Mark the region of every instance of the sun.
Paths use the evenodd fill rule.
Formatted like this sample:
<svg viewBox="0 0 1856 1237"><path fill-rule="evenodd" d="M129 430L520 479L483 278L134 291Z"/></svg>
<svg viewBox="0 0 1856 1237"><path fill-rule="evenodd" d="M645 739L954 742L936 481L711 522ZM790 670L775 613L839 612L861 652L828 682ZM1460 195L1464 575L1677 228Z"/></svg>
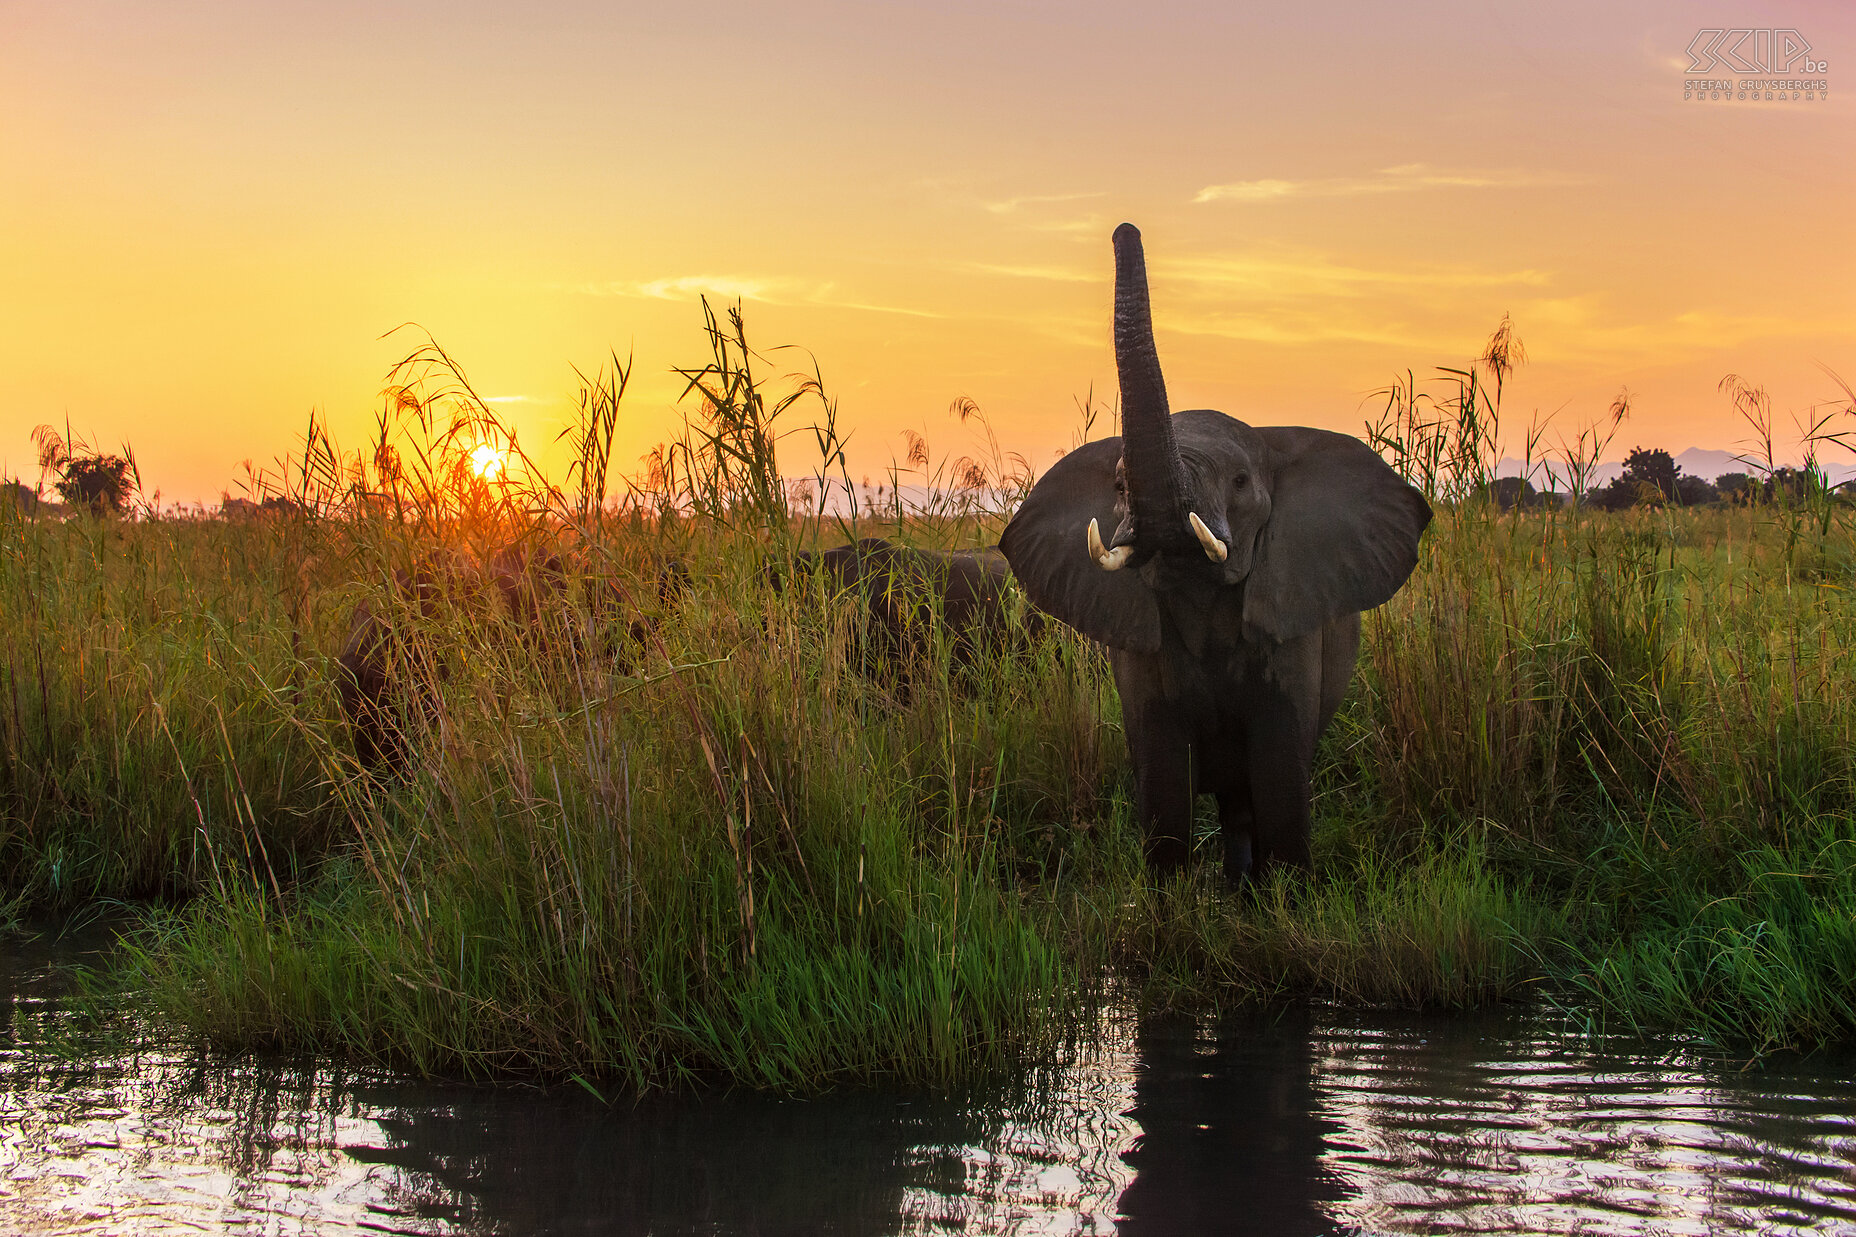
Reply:
<svg viewBox="0 0 1856 1237"><path fill-rule="evenodd" d="M499 480L503 475L507 460L505 450L500 449L489 443L481 443L469 452L470 467L474 475L483 480Z"/></svg>

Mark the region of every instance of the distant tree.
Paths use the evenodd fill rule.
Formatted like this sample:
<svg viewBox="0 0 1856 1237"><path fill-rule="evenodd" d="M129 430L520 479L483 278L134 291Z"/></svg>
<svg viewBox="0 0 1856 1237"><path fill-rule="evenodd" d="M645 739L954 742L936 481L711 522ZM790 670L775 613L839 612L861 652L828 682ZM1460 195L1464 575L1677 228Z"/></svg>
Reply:
<svg viewBox="0 0 1856 1237"><path fill-rule="evenodd" d="M38 448L41 467L58 475L54 487L67 504L89 511L92 515L119 514L125 510L129 499L139 487L139 476L132 454L116 455L96 451L80 440L64 438L51 425L39 425L32 433Z"/></svg>
<svg viewBox="0 0 1856 1237"><path fill-rule="evenodd" d="M1621 510L1640 505L1661 505L1667 503L1690 505L1715 501L1715 489L1702 479L1684 475L1669 452L1659 449L1634 448L1626 457L1621 474L1608 485L1592 492L1588 501L1594 506L1608 510Z"/></svg>
<svg viewBox="0 0 1856 1237"><path fill-rule="evenodd" d="M11 502L22 514L30 516L37 513L40 501L37 491L21 482L11 479L0 482L0 502Z"/></svg>
<svg viewBox="0 0 1856 1237"><path fill-rule="evenodd" d="M1678 490L1679 468L1666 450L1635 448L1626 457L1621 479L1635 484L1639 491L1639 501L1679 501Z"/></svg>
<svg viewBox="0 0 1856 1237"><path fill-rule="evenodd" d="M1500 510L1507 511L1519 506L1528 507L1536 504L1537 494L1534 486L1527 479L1519 477L1501 477L1487 487L1487 493L1495 502Z"/></svg>
<svg viewBox="0 0 1856 1237"><path fill-rule="evenodd" d="M1786 466L1778 467L1763 479L1738 472L1723 474L1716 479L1715 485L1723 500L1742 505L1752 505L1775 502L1800 503L1813 500L1835 489L1822 469L1813 463L1800 468Z"/></svg>
<svg viewBox="0 0 1856 1237"><path fill-rule="evenodd" d="M1607 484L1588 491L1584 501L1587 505L1603 510L1613 511L1624 510L1636 505L1641 496L1641 488L1638 483L1619 476Z"/></svg>
<svg viewBox="0 0 1856 1237"><path fill-rule="evenodd" d="M88 510L93 515L120 514L126 509L129 498L134 491L132 462L125 457L109 454L94 454L77 457L68 461L55 488L68 504Z"/></svg>
<svg viewBox="0 0 1856 1237"><path fill-rule="evenodd" d="M1682 506L1696 506L1717 502L1720 496L1715 486L1702 478L1681 473L1677 479L1677 499Z"/></svg>
<svg viewBox="0 0 1856 1237"><path fill-rule="evenodd" d="M1828 490L1828 479L1821 469L1810 463L1802 468L1782 467L1776 468L1762 486L1764 501L1803 502Z"/></svg>
<svg viewBox="0 0 1856 1237"><path fill-rule="evenodd" d="M1744 505L1754 502L1759 492L1759 486L1751 476L1744 472L1730 472L1722 474L1715 479L1714 485L1721 499L1732 504Z"/></svg>

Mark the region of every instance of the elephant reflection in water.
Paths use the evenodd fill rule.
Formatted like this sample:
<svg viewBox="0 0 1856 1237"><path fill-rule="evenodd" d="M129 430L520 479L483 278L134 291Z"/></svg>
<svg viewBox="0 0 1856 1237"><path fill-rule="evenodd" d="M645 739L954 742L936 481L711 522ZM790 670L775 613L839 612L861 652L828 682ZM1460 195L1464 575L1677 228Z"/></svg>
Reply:
<svg viewBox="0 0 1856 1237"><path fill-rule="evenodd" d="M801 1101L754 1094L660 1096L603 1107L576 1090L404 1089L388 1085L356 1092L359 1107L379 1111L387 1145L370 1154L399 1172L420 1214L510 1232L888 1232L936 1226L922 1209L943 1201L946 1220L997 1213L1012 1187L963 1161L961 1148L982 1148L988 1171L1044 1142L1037 1119L1005 1115L984 1097L843 1093ZM1209 1028L1173 1019L1146 1019L1137 1033L1133 1116L1142 1133L1125 1157L1135 1176L1121 1193L1115 1227L1129 1236L1239 1233L1291 1237L1335 1232L1334 1213L1351 1191L1324 1158L1339 1124L1320 1113L1308 1011L1225 1016Z"/></svg>
<svg viewBox="0 0 1856 1237"><path fill-rule="evenodd" d="M1324 1160L1328 1140L1341 1126L1320 1113L1311 1015L1305 1010L1235 1012L1206 1027L1189 1020L1148 1018L1138 1032L1133 1117L1142 1132L1125 1158L1136 1176L1121 1195L1117 1228L1130 1237L1182 1234L1268 1234L1279 1237L1335 1232L1332 1208L1350 1191Z"/></svg>
<svg viewBox="0 0 1856 1237"><path fill-rule="evenodd" d="M661 1095L601 1106L576 1088L550 1092L507 1089L453 1089L435 1096L431 1088L383 1086L355 1093L361 1108L378 1110L387 1145L370 1154L394 1169L404 1196L393 1205L476 1232L727 1233L785 1234L897 1232L911 1213L910 1198L935 1175L920 1148L996 1142L1001 1121L957 1103L868 1093L793 1100L748 1093L703 1096Z"/></svg>

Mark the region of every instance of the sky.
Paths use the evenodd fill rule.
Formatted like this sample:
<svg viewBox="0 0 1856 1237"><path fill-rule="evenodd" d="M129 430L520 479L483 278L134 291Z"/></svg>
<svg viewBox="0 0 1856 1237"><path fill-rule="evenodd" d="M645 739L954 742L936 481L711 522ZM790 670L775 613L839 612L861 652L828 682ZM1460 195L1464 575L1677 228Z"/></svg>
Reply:
<svg viewBox="0 0 1856 1237"><path fill-rule="evenodd" d="M1215 407L1257 424L1305 424L1358 432L1390 380L1468 361L1507 313L1531 358L1506 388L1506 424L1551 417L1545 440L1574 436L1627 387L1634 409L1613 446L1736 448L1748 433L1717 385L1730 372L1768 388L1782 429L1856 380L1855 7L1827 2L1304 5L1052 2L804 3L223 3L0 0L0 472L37 479L32 427L49 422L104 448L133 445L145 486L170 501L211 503L299 444L312 409L352 448L371 434L389 369L431 337L552 470L581 380L615 354L634 363L614 457L628 467L679 424L677 368L707 360L700 301L741 302L749 334L776 374L817 368L849 434L852 472L879 477L919 432L939 458L980 450L979 429L949 411L958 399L977 403L1000 447L1043 467L1080 434L1079 400L1113 403L1109 233L1127 219L1145 235L1161 356L1174 408ZM1683 99L1700 31L1794 30L1831 90L1812 100ZM814 466L804 434L787 439L782 467L803 474ZM1708 78L1744 78L1723 59Z"/></svg>

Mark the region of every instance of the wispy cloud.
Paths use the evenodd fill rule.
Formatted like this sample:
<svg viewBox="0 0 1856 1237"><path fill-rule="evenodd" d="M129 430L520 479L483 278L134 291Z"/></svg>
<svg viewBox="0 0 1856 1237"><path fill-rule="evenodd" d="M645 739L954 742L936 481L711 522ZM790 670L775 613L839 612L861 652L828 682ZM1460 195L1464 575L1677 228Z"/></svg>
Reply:
<svg viewBox="0 0 1856 1237"><path fill-rule="evenodd" d="M1712 354L1743 347L1758 339L1837 337L1851 330L1851 320L1840 323L1815 316L1800 317L1703 309L1650 317L1629 313L1609 295L1590 294L1517 301L1512 310L1516 320L1555 340L1552 356L1558 361L1614 367L1651 358L1663 365L1682 358Z"/></svg>
<svg viewBox="0 0 1856 1237"><path fill-rule="evenodd" d="M995 214L1013 213L1025 206L1079 201L1105 196L1105 190L1073 193L1017 196L999 200L981 202L984 209Z"/></svg>
<svg viewBox="0 0 1856 1237"><path fill-rule="evenodd" d="M1158 324L1161 334L1204 337L1275 346L1372 346L1408 357L1441 358L1460 354L1466 342L1460 315L1444 307L1456 303L1455 288L1495 287L1500 278L1469 272L1360 272L1375 282L1396 279L1439 295L1393 299L1386 287L1363 286L1365 294L1302 285L1295 293L1254 296L1213 288L1175 303ZM1704 310L1644 317L1604 294L1552 295L1550 288L1525 285L1501 291L1499 304L1484 296L1491 308L1507 308L1528 340L1535 364L1570 365L1610 373L1640 365L1666 366L1735 349L1761 339L1824 339L1856 328L1847 323L1758 313L1741 314Z"/></svg>
<svg viewBox="0 0 1856 1237"><path fill-rule="evenodd" d="M1577 179L1558 174L1515 170L1473 171L1441 171L1421 163L1385 168L1366 176L1299 180L1263 179L1211 185L1201 189L1193 199L1194 204L1222 201L1260 203L1297 198L1365 196L1447 189L1519 188L1560 186L1578 183Z"/></svg>
<svg viewBox="0 0 1856 1237"><path fill-rule="evenodd" d="M1491 271L1465 267L1369 268L1334 262L1320 256L1282 257L1209 255L1156 260L1152 265L1160 277L1200 286L1202 291L1220 295L1251 288L1275 298L1289 297L1365 295L1389 287L1464 288L1545 286L1553 280L1549 273L1527 268L1505 271Z"/></svg>
<svg viewBox="0 0 1856 1237"><path fill-rule="evenodd" d="M1375 345L1413 354L1439 354L1448 346L1449 332L1406 324L1389 324L1379 319L1350 321L1346 316L1330 312L1274 312L1264 313L1175 314L1164 330L1181 335L1209 337L1281 346L1301 346L1339 343Z"/></svg>
<svg viewBox="0 0 1856 1237"><path fill-rule="evenodd" d="M966 263L963 268L979 273L999 275L1015 278L1074 283L1107 283L1109 277L1106 273L1086 271L1074 268L1050 266L976 263Z"/></svg>
<svg viewBox="0 0 1856 1237"><path fill-rule="evenodd" d="M645 281L614 281L582 285L578 290L585 295L651 299L683 300L700 295L713 295L752 301L772 301L776 299L778 285L784 281L736 276L689 275Z"/></svg>
<svg viewBox="0 0 1856 1237"><path fill-rule="evenodd" d="M1548 295L1555 281L1552 272L1529 268L1499 269L1465 265L1351 263L1317 251L1269 251L1149 257L1157 292L1166 305L1158 321L1161 332L1275 346L1368 345L1414 355L1448 355L1460 343L1451 315L1438 310L1463 299L1521 301ZM1105 282L1108 273L1084 276L1080 271L1032 266L995 268L1002 274ZM1085 323L1079 334L1101 336L1101 328Z"/></svg>
<svg viewBox="0 0 1856 1237"><path fill-rule="evenodd" d="M1025 225L1031 231L1087 238L1097 238L1108 234L1110 224L1099 214L1092 213L1084 216L1032 222Z"/></svg>
<svg viewBox="0 0 1856 1237"><path fill-rule="evenodd" d="M575 290L584 295L642 299L687 300L703 295L780 306L806 306L939 319L943 314L909 307L884 305L838 296L835 283L810 283L790 278L725 275L688 275L644 281L612 281L578 286Z"/></svg>

